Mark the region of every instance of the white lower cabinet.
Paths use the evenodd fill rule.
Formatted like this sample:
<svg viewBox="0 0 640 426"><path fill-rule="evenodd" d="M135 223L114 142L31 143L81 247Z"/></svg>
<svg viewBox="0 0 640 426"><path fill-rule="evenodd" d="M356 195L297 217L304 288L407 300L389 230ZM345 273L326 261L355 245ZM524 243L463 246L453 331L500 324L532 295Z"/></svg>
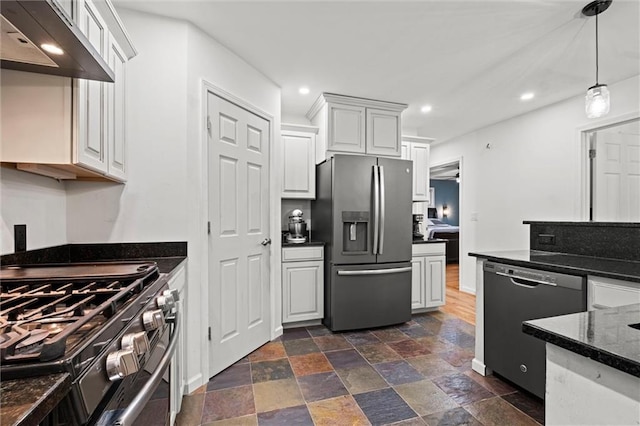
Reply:
<svg viewBox="0 0 640 426"><path fill-rule="evenodd" d="M286 247L282 249L282 283L283 289L282 316L282 324L286 323L322 319L324 312L324 291L323 246L305 246L303 247Z"/></svg>
<svg viewBox="0 0 640 426"><path fill-rule="evenodd" d="M186 275L184 262L174 274L174 276L168 281L169 288L178 290L179 295L178 308L178 321L180 322L181 334L171 361L170 369L168 373L170 378L170 424L173 425L176 417L180 411L185 387L184 372L183 364L185 359L186 335L187 325L183 322L186 317L183 311L186 305Z"/></svg>
<svg viewBox="0 0 640 426"><path fill-rule="evenodd" d="M434 308L445 304L445 286L446 282L445 277L446 266L445 249L445 243L412 244L412 309L414 312L428 308Z"/></svg>
<svg viewBox="0 0 640 426"><path fill-rule="evenodd" d="M640 283L629 282L608 278L592 276L588 276L588 287L587 291L588 297L588 310L604 309L632 304L640 303Z"/></svg>

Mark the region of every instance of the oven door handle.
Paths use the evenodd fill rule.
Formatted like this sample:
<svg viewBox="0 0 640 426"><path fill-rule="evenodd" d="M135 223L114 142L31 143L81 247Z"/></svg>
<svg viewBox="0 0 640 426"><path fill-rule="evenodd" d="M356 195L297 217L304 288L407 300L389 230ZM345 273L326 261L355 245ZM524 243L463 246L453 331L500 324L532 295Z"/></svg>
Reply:
<svg viewBox="0 0 640 426"><path fill-rule="evenodd" d="M149 379L121 416L115 421L114 425L121 426L130 426L135 424L135 421L142 411L160 382L165 372L169 365L179 339L180 331L180 322L176 313L174 321L174 329L168 347L161 360Z"/></svg>

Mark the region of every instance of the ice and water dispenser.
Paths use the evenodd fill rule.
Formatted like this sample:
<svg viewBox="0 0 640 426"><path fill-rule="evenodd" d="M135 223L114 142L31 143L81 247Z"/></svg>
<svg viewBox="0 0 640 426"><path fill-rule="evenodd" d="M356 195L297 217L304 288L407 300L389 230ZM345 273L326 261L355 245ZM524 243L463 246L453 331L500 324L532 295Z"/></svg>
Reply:
<svg viewBox="0 0 640 426"><path fill-rule="evenodd" d="M344 254L360 254L368 252L368 243L370 216L368 211L342 211L342 221L343 227L342 240L342 250Z"/></svg>

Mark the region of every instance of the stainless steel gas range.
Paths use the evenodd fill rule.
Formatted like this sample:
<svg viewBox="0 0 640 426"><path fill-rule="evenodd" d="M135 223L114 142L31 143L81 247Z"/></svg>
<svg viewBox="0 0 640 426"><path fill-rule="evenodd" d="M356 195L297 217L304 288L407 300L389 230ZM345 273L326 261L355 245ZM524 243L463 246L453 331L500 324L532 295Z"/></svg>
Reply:
<svg viewBox="0 0 640 426"><path fill-rule="evenodd" d="M106 262L45 265L3 266L0 271L0 373L3 380L15 379L61 372L69 373L72 378L72 387L67 397L51 414L52 422L61 425L91 424L106 425L132 425L166 373L179 335L177 292L168 288L166 275L160 274L154 262Z"/></svg>

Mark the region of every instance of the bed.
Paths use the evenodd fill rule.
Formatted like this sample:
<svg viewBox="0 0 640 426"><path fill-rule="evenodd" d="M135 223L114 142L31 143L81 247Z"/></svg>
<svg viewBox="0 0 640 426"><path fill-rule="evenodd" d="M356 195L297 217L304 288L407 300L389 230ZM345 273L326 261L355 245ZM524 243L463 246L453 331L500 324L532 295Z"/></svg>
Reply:
<svg viewBox="0 0 640 426"><path fill-rule="evenodd" d="M446 249L446 259L447 263L458 263L459 259L459 227L447 224L438 219L433 218L429 218L425 220L427 227L427 238L432 239L437 238L447 240Z"/></svg>

